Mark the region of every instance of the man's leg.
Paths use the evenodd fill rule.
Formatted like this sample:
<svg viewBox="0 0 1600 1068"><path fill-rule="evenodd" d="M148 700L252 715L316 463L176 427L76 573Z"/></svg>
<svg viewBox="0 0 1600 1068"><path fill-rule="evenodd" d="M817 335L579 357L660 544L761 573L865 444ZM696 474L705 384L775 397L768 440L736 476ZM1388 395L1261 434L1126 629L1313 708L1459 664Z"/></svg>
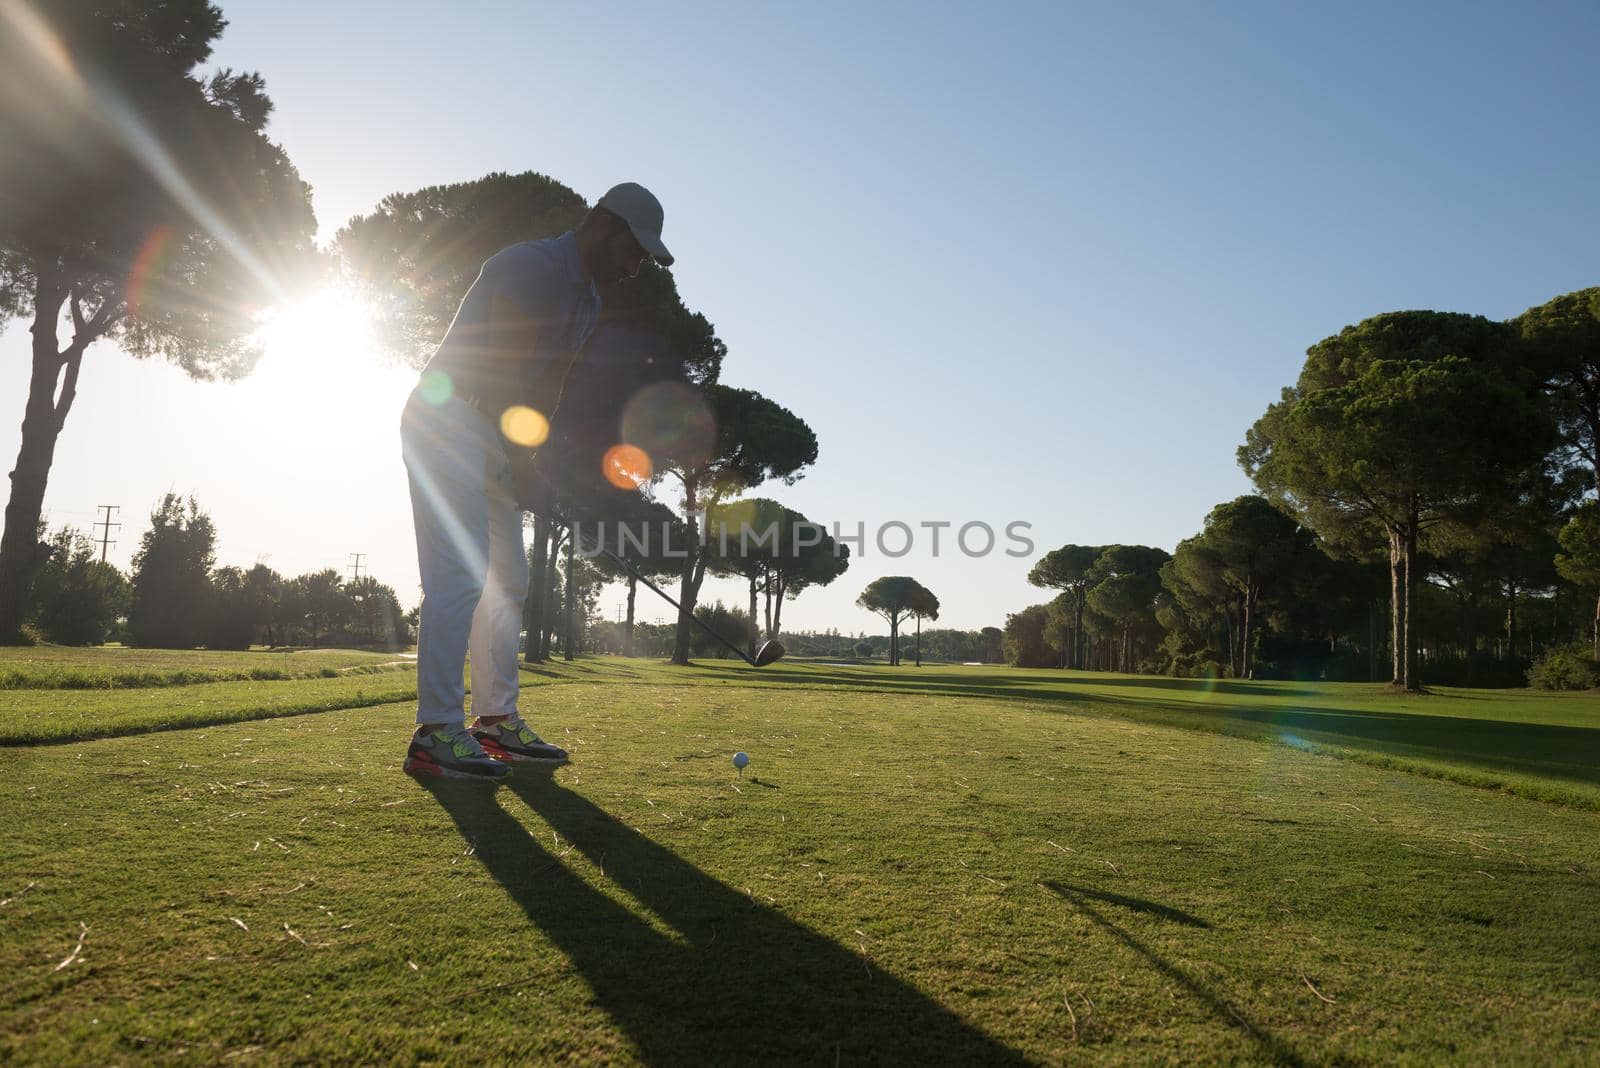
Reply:
<svg viewBox="0 0 1600 1068"><path fill-rule="evenodd" d="M478 604L488 569L489 541L486 500L484 435L462 418L464 411L420 411L409 407L402 425L403 452L408 473L424 595L420 614L418 644L418 727L409 744L404 767L410 774L495 781L504 778L511 769L488 755L465 727L463 671L472 616Z"/></svg>
<svg viewBox="0 0 1600 1068"><path fill-rule="evenodd" d="M494 721L516 713L519 679L519 651L523 604L528 586L528 565L523 541L521 512L510 499L491 495L487 502L488 528L488 578L471 620L470 649L474 715Z"/></svg>
<svg viewBox="0 0 1600 1068"><path fill-rule="evenodd" d="M490 538L482 462L471 455L476 444L449 423L450 412L408 412L401 436L411 495L423 593L418 632L418 723L426 725L459 724L464 720L464 669L471 625L489 570Z"/></svg>
<svg viewBox="0 0 1600 1068"><path fill-rule="evenodd" d="M489 754L504 760L554 767L568 762L566 750L545 741L523 721L517 711L519 634L522 624L522 606L528 582L528 568L523 544L520 512L508 501L504 503L507 514L500 515L500 503L491 502L490 576L472 622L471 652L474 723L471 732Z"/></svg>

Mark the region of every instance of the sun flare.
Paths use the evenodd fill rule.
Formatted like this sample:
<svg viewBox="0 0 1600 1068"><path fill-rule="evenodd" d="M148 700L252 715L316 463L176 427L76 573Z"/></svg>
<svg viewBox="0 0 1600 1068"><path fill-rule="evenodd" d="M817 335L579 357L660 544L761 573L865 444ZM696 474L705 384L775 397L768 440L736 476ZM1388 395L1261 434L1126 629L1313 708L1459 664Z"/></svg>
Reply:
<svg viewBox="0 0 1600 1068"><path fill-rule="evenodd" d="M371 307L357 295L341 288L328 288L286 308L263 323L258 334L263 352L254 372L240 384L262 417L278 425L300 424L330 456L346 455L391 435L406 393L415 383L416 372L385 357L377 338Z"/></svg>
<svg viewBox="0 0 1600 1068"><path fill-rule="evenodd" d="M261 329L264 371L271 365L287 364L302 368L329 369L336 365L376 363L378 356L372 310L368 304L353 293L339 288L326 288L267 319Z"/></svg>

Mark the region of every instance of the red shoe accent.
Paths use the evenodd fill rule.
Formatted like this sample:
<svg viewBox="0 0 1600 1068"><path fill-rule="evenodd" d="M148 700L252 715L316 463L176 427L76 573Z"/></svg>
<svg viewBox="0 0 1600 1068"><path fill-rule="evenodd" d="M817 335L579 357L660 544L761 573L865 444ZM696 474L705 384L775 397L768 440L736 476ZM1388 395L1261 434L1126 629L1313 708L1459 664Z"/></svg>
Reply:
<svg viewBox="0 0 1600 1068"><path fill-rule="evenodd" d="M410 774L440 777L445 774L437 761L424 751L415 751L408 753L403 769Z"/></svg>
<svg viewBox="0 0 1600 1068"><path fill-rule="evenodd" d="M509 763L513 763L513 757L499 742L491 738L479 737L477 739L487 755L494 759Z"/></svg>

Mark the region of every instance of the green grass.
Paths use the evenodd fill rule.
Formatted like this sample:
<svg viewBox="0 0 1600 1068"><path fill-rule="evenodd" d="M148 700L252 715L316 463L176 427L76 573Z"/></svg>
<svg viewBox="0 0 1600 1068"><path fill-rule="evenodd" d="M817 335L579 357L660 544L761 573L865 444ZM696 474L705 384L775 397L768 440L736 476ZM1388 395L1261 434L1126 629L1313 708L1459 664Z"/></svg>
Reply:
<svg viewBox="0 0 1600 1068"><path fill-rule="evenodd" d="M1533 798L1600 810L1600 694L1442 688L1420 695L1398 695L1385 685L1260 681L1212 681L1082 672L954 666L911 668L781 663L756 672L710 664L678 670L650 662L604 658L548 669L549 681L647 681L710 685L738 684L865 693L913 693L943 696L972 696L1091 709L1138 721L1262 740Z"/></svg>
<svg viewBox="0 0 1600 1068"><path fill-rule="evenodd" d="M261 650L228 652L133 649L115 646L94 648L43 646L28 648L0 648L0 689L113 689L182 686L203 682L250 680L286 680L385 670L401 658L395 654L345 650Z"/></svg>
<svg viewBox="0 0 1600 1068"><path fill-rule="evenodd" d="M1394 701L1369 689L1257 685L1197 692L1158 680L970 669L666 667L603 659L550 669L522 698L529 718L575 757L555 775L520 772L507 787L420 787L397 770L413 711L409 703L0 751L0 807L9 828L0 861L0 1061L41 1063L264 1063L449 1062L704 1063L1593 1062L1600 1054L1600 814L1262 741L1272 711L1312 718L1335 739L1364 737L1345 721L1364 715L1416 720L1429 753L1474 724L1594 731L1594 705L1469 693ZM739 748L754 758L742 782L727 760ZM291 692L323 681L264 683Z"/></svg>
<svg viewBox="0 0 1600 1068"><path fill-rule="evenodd" d="M175 688L78 692L54 690L14 690L6 693L0 704L0 746L64 742L302 714L414 700L416 696L416 672L412 669L343 677L280 681L218 682Z"/></svg>

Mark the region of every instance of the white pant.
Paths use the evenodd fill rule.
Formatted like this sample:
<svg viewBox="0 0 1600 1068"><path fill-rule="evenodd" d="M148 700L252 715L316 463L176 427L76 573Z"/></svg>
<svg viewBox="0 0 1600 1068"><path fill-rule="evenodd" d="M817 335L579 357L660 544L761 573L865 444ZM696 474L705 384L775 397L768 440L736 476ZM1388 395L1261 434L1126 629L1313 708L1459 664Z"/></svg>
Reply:
<svg viewBox="0 0 1600 1068"><path fill-rule="evenodd" d="M510 469L495 426L473 406L454 397L436 406L413 392L401 421L402 452L409 479L423 592L418 637L418 723L461 723L465 715L463 667L470 649L473 679L473 712L480 716L508 715L516 711L522 607L528 584L528 566L522 538L522 516L511 496Z"/></svg>

